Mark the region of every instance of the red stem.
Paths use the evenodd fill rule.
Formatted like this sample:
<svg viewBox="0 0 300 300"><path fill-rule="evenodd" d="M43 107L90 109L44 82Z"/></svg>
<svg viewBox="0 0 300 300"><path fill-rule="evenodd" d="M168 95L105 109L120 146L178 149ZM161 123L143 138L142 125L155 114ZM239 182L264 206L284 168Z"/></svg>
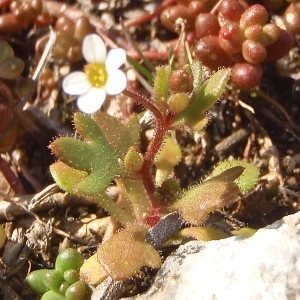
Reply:
<svg viewBox="0 0 300 300"><path fill-rule="evenodd" d="M168 125L166 122L164 117L161 112L155 104L148 99L129 90L125 89L123 92L124 95L126 95L135 101L141 104L146 108L149 109L154 116L156 121L155 134L145 154L142 168L140 172L142 181L148 194L151 198L155 191L155 185L152 174L152 165L153 167L155 157L163 142L166 133L168 129ZM154 202L152 200L152 205L155 206Z"/></svg>

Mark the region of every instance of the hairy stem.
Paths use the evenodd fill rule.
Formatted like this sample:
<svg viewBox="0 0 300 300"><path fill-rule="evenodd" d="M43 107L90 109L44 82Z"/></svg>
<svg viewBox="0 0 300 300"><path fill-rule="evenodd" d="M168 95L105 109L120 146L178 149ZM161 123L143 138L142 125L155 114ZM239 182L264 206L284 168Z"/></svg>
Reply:
<svg viewBox="0 0 300 300"><path fill-rule="evenodd" d="M146 108L154 115L156 122L155 130L155 134L152 140L144 157L144 162L142 168L140 172L142 179L143 184L151 200L152 196L155 191L155 185L151 169L154 163L155 157L163 142L166 133L168 129L168 124L167 124L163 115L159 109L153 102L146 98L126 89L122 93L128 96L135 101L141 104Z"/></svg>

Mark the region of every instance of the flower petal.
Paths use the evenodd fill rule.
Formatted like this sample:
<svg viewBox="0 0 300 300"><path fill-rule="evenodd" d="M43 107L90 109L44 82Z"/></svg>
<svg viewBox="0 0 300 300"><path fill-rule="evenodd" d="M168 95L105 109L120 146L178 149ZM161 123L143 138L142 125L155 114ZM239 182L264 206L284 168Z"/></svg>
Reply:
<svg viewBox="0 0 300 300"><path fill-rule="evenodd" d="M95 112L100 109L106 97L106 93L104 89L94 88L92 88L89 92L79 97L77 101L77 105L80 110L85 113L89 114Z"/></svg>
<svg viewBox="0 0 300 300"><path fill-rule="evenodd" d="M83 43L82 49L83 55L86 61L90 63L104 63L106 58L106 47L103 40L102 41L101 37L96 34L90 34L85 37Z"/></svg>
<svg viewBox="0 0 300 300"><path fill-rule="evenodd" d="M71 95L81 95L87 93L92 87L92 86L84 72L77 71L71 73L64 78L62 85L64 92Z"/></svg>
<svg viewBox="0 0 300 300"><path fill-rule="evenodd" d="M126 59L126 52L121 48L117 48L109 51L109 52L106 59L105 64L108 73L109 73L118 69L121 65L125 63Z"/></svg>
<svg viewBox="0 0 300 300"><path fill-rule="evenodd" d="M112 73L109 74L106 86L105 88L107 93L111 95L115 95L120 93L126 88L127 82L126 76L125 73L120 70L117 70Z"/></svg>

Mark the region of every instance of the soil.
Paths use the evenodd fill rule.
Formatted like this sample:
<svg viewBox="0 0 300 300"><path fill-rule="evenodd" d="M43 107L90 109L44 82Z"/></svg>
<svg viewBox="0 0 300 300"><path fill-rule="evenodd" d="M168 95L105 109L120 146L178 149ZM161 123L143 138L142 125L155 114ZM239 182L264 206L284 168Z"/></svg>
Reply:
<svg viewBox="0 0 300 300"><path fill-rule="evenodd" d="M34 300L39 298L26 285L24 281L26 274L35 269L52 267L59 250L68 247L76 247L86 258L95 252L102 239L109 220L108 214L90 200L66 194L58 189L49 171L49 167L55 160L47 146L58 135L73 135L72 115L76 110L75 102L67 103L61 88L62 73L65 68L78 69L85 64L82 60L71 65L67 59L56 60L50 58L48 65L53 71L53 84L49 91L37 79L35 93L23 103L17 104L26 110L13 114L16 126L9 123L8 135L18 134L9 147L3 146L0 138L1 153L0 182L0 222L6 231L7 239L0 252L0 298L5 300L18 299ZM299 62L299 48L296 42L295 47L286 58L273 64L265 65L261 83L257 89L249 91L242 91L230 86L221 99L209 112L211 119L210 123L204 131L194 133L184 130L177 132L176 136L183 152L182 160L175 169L175 176L180 179L181 186L185 188L204 178L218 163L226 159L235 158L251 162L260 168L260 179L254 190L248 194L240 196L240 200L223 210L230 219L241 221L246 226L258 229L300 209L299 197L300 193L300 114L299 95L300 83L296 80ZM72 1L52 2L61 5L65 3L77 11L83 11L98 17L101 21L110 24L110 28L103 31L113 42L133 53L128 41L124 36L120 24L120 19L127 20L144 15L149 4L154 4L148 9L153 10L162 1L88 1L84 0ZM153 65L160 65L167 62L166 58L156 54L179 36L167 30L161 23L157 17L129 28L128 33L141 50L150 48ZM36 44L48 31L48 27L31 24L15 33L1 33L1 39L7 41L13 48L16 56L22 58L26 66L22 74L23 77L31 77L38 60ZM128 283L129 288L120 297L141 293L148 288L156 271L145 269ZM115 99L108 98L102 109L117 112L124 110ZM145 150L153 126L149 125L144 128L142 139ZM130 81L131 87L148 96L149 94L138 80ZM141 107L130 102L129 113L140 112ZM0 17L9 11L8 6L3 4ZM175 248L170 248L162 253L165 258Z"/></svg>

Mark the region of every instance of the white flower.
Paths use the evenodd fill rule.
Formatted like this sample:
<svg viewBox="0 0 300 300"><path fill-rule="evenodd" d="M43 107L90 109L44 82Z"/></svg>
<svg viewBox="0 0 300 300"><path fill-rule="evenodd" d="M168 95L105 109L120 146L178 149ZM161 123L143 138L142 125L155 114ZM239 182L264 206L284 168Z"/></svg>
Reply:
<svg viewBox="0 0 300 300"><path fill-rule="evenodd" d="M97 34L92 34L86 36L83 42L82 50L84 58L88 63L84 68L84 72L78 71L73 72L64 78L62 85L65 92L71 95L79 96L77 102L78 108L85 113L92 113L100 109L106 97L106 93L112 95L116 95L122 92L125 88L127 83L126 76L119 68L126 61L126 52L120 48L113 49L107 54L106 47L102 39Z"/></svg>

